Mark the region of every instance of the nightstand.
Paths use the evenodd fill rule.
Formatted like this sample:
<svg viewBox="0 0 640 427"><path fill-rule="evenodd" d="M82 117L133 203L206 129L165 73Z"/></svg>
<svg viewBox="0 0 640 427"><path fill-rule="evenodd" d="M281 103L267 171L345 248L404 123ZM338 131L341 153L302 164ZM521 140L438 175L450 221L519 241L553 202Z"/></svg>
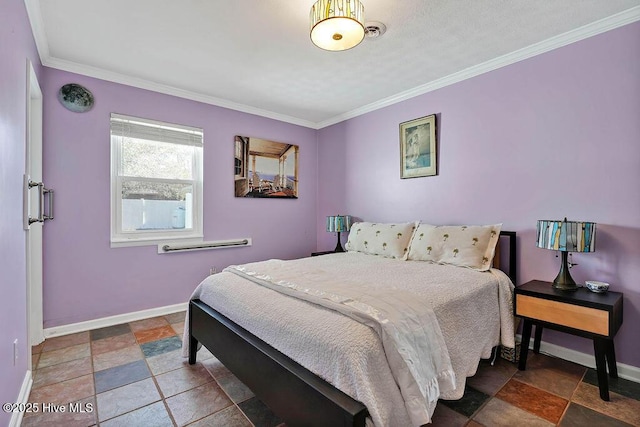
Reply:
<svg viewBox="0 0 640 427"><path fill-rule="evenodd" d="M538 352L543 328L548 328L587 338L593 339L600 396L604 401L609 401L607 367L612 378L618 378L613 338L623 322L623 294L618 292L594 293L583 287L573 291L563 291L553 288L551 282L531 281L523 285L515 288L514 314L524 319L520 357L518 369L526 370L527 353L531 336L532 326L536 324L536 332L534 342L534 352Z"/></svg>
<svg viewBox="0 0 640 427"><path fill-rule="evenodd" d="M319 252L315 252L311 253L311 256L319 256L329 254L335 253L335 251L323 251Z"/></svg>

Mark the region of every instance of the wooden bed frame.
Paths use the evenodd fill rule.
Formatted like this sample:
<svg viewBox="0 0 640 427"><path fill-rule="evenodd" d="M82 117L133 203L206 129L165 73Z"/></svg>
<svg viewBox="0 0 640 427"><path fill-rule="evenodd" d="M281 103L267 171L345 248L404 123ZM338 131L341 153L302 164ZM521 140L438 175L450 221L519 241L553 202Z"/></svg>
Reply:
<svg viewBox="0 0 640 427"><path fill-rule="evenodd" d="M351 426L364 427L368 412L365 406L249 332L198 299L190 301L189 320L190 331L189 344L189 364L195 364L198 342L203 345L246 385L278 416L284 420L288 426ZM508 268L504 270L515 284L516 278L516 232L502 231L500 235L509 239ZM501 241L496 250L494 266L500 269L501 259Z"/></svg>

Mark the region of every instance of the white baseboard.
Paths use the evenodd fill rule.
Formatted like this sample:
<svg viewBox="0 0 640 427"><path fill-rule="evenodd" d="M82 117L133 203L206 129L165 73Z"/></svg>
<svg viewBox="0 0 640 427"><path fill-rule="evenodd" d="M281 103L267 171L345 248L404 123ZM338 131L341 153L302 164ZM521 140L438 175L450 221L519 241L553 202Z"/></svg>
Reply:
<svg viewBox="0 0 640 427"><path fill-rule="evenodd" d="M588 367L595 369L595 359L593 355L584 353L546 342L541 340L540 352ZM617 364L618 376L625 379L640 383L640 368L618 362ZM530 343L530 349L533 349L533 338ZM521 338L519 334L517 338Z"/></svg>
<svg viewBox="0 0 640 427"><path fill-rule="evenodd" d="M66 335L74 333L87 331L130 322L174 313L187 310L188 302L178 304L139 311L101 318L88 321L81 322L53 327L44 329L44 334L45 338L49 338Z"/></svg>
<svg viewBox="0 0 640 427"><path fill-rule="evenodd" d="M16 404L27 404L33 382L32 374L32 370L27 370L20 391ZM9 423L9 427L19 427L22 421L24 413L23 411L17 411L12 413L12 416Z"/></svg>

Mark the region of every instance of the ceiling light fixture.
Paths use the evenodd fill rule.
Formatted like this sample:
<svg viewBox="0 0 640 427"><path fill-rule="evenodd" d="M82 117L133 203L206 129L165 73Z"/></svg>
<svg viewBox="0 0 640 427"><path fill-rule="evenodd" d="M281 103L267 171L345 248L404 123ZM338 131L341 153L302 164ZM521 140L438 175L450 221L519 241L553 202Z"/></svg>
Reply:
<svg viewBox="0 0 640 427"><path fill-rule="evenodd" d="M312 42L320 48L331 51L338 51L350 49L358 45L363 39L365 34L364 21L364 7L360 1L356 0L319 0L312 6L310 14L311 33L310 34Z"/></svg>

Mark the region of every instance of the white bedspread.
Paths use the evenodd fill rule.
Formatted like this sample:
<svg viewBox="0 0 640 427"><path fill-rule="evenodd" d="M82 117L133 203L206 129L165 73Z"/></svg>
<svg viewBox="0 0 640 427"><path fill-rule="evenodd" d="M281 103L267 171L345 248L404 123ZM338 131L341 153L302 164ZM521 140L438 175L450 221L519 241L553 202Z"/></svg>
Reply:
<svg viewBox="0 0 640 427"><path fill-rule="evenodd" d="M365 404L376 426L403 426L418 425L428 422L435 406L425 401L426 417L419 412L408 410L399 383L386 355L383 342L374 325L366 325L329 308L288 296L252 282L231 272L225 272L208 277L196 290L191 298L198 298L349 395ZM365 289L367 305L385 294L411 300L410 306L424 306L427 319L434 312L445 343L439 354L446 359L447 351L456 377L455 388L441 386L441 398L456 399L462 396L466 377L475 374L479 358L489 357L491 348L500 342L507 347L514 347L512 304L512 284L501 271L480 273L469 269L412 261L401 261L356 253L346 253L289 261L282 266L282 278L269 269L267 282L295 283L304 289L304 284L330 281L343 283L348 290L341 293L351 300L360 289ZM242 267L247 272L267 272L267 267L277 265L282 261L271 261L264 263L253 263Z"/></svg>

